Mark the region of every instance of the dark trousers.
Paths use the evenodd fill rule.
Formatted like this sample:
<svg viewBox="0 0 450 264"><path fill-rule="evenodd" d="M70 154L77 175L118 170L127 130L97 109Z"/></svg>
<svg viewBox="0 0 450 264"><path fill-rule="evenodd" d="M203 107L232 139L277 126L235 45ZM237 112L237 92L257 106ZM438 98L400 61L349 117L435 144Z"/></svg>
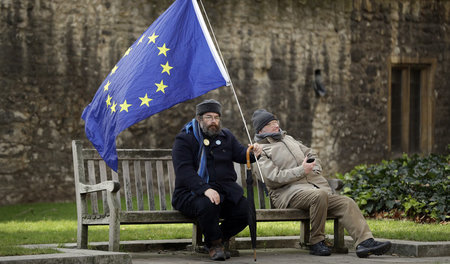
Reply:
<svg viewBox="0 0 450 264"><path fill-rule="evenodd" d="M179 210L188 217L196 218L205 238L206 246L211 247L211 241L221 239L224 241L228 240L241 231L247 226L248 222L249 205L247 199L243 197L235 204L225 199L218 205L216 205L210 201L208 197L204 196L196 196L191 201L184 204ZM221 225L219 219L223 219Z"/></svg>

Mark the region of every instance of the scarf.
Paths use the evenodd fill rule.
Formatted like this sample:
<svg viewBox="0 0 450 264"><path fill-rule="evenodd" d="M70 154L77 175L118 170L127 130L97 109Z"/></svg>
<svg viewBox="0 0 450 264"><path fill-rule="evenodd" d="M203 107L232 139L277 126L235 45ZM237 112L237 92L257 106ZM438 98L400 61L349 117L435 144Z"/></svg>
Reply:
<svg viewBox="0 0 450 264"><path fill-rule="evenodd" d="M209 175L207 169L207 160L205 152L205 147L203 143L203 134L201 133L201 129L199 124L195 118L194 119L186 124L184 128L185 128L187 134L190 134L191 130L199 145L199 150L197 156L197 161L199 162L198 167L197 173L207 184L209 181Z"/></svg>
<svg viewBox="0 0 450 264"><path fill-rule="evenodd" d="M255 134L254 138L255 142L257 142L266 138L266 137L270 137L276 140L281 140L282 138L282 134L283 132L280 128L280 131L275 133L267 133Z"/></svg>

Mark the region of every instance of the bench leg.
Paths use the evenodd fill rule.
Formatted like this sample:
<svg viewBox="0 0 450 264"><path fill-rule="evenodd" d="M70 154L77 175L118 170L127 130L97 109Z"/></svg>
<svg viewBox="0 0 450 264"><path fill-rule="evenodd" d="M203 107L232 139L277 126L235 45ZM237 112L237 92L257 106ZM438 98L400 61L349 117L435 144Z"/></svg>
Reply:
<svg viewBox="0 0 450 264"><path fill-rule="evenodd" d="M339 223L339 219L335 218L337 219L334 219L334 239L333 252L338 253L348 253L348 248L345 247L344 236L344 227L340 224Z"/></svg>
<svg viewBox="0 0 450 264"><path fill-rule="evenodd" d="M113 221L117 223L110 223L109 230L109 243L108 250L111 251L118 252L120 249L120 223L121 222L112 220Z"/></svg>
<svg viewBox="0 0 450 264"><path fill-rule="evenodd" d="M108 204L110 209L109 230L109 248L108 246L109 251L113 251L117 252L119 251L120 243L120 218L119 214L120 210L120 203L118 197L113 193L108 192L107 194Z"/></svg>
<svg viewBox="0 0 450 264"><path fill-rule="evenodd" d="M308 219L306 220L301 220L300 233L300 247L303 248L307 248L309 244L310 236L310 220Z"/></svg>
<svg viewBox="0 0 450 264"><path fill-rule="evenodd" d="M195 223L193 224L192 239L192 251L199 251L199 248L202 244L202 233L200 227L198 226L199 225Z"/></svg>
<svg viewBox="0 0 450 264"><path fill-rule="evenodd" d="M78 220L77 235L77 248L82 249L87 249L88 241L88 225L84 225L81 223L81 220Z"/></svg>

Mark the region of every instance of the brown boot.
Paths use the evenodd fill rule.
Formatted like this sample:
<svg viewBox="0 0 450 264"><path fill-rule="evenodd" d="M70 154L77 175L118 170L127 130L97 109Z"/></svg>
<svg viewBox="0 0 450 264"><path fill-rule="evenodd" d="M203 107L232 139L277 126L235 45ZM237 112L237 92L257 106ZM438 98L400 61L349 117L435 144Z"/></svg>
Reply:
<svg viewBox="0 0 450 264"><path fill-rule="evenodd" d="M212 240L212 244L210 248L209 249L209 255L211 260L223 261L227 258L226 257L224 250L224 247L222 243L221 239L213 241Z"/></svg>

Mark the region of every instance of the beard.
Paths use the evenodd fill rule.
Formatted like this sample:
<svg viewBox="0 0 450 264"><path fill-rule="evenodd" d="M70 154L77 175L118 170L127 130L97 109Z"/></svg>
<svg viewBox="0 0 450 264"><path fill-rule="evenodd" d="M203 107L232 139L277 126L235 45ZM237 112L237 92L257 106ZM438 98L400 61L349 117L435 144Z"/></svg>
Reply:
<svg viewBox="0 0 450 264"><path fill-rule="evenodd" d="M218 124L212 124L208 126L203 122L200 123L200 124L203 132L210 137L214 137L218 135L220 133L221 129L220 123Z"/></svg>

